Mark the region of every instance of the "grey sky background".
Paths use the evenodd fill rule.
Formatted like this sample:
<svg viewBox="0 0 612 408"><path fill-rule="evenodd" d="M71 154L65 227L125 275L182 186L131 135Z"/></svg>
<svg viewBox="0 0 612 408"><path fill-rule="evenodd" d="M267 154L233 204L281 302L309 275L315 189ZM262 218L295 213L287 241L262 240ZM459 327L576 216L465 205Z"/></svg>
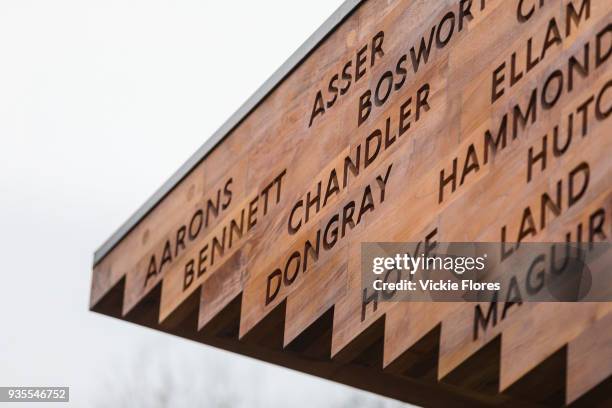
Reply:
<svg viewBox="0 0 612 408"><path fill-rule="evenodd" d="M71 386L71 406L152 406L153 391L163 389L171 394L170 406L192 406L194 401L209 401L218 406L230 401L232 406L348 406L356 402L395 407L395 403L345 387L88 312L92 252L125 221L274 71L341 4L341 0L281 1L129 0L0 0L0 257L2 282L0 286L0 386Z"/></svg>

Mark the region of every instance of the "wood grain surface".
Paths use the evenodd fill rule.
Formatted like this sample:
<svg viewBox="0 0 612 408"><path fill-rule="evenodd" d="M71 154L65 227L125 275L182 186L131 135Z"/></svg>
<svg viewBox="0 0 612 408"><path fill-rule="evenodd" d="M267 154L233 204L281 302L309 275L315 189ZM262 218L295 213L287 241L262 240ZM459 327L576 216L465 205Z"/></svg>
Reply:
<svg viewBox="0 0 612 408"><path fill-rule="evenodd" d="M420 303L364 301L361 285L361 242L523 242L586 241L610 241L612 230L612 127L610 120L612 97L612 3L608 0L372 0L364 2L307 57L304 61L92 269L91 310L422 406L549 406L609 404L612 387L612 303ZM575 203L568 202L570 174L576 168L588 168L588 187ZM563 197L558 212L542 205L542 194L554 195L558 188ZM477 313L491 313L490 319L478 326ZM525 230L526 213L536 221L532 230Z"/></svg>

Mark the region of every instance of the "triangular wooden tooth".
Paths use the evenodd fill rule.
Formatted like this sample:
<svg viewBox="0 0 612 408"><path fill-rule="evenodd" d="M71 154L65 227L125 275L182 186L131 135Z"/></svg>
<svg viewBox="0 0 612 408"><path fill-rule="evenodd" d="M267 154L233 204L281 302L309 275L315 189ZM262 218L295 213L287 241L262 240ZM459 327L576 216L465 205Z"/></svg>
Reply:
<svg viewBox="0 0 612 408"><path fill-rule="evenodd" d="M433 383L437 382L438 361L439 357L440 323L426 334L407 348L396 358L390 363L385 365L384 371L398 375L425 380ZM388 338L385 334L385 356L387 353L388 344L387 342ZM387 332L388 322L385 326L385 333ZM389 320L389 314L387 314L385 319Z"/></svg>
<svg viewBox="0 0 612 408"><path fill-rule="evenodd" d="M524 400L542 406L546 406L559 407L564 405L566 389L565 384L567 355L566 348L562 348L552 353L548 357L541 361L510 386L504 390L504 394L509 395L516 401Z"/></svg>
<svg viewBox="0 0 612 408"><path fill-rule="evenodd" d="M474 391L480 394L497 395L499 387L500 347L500 337L499 335L482 347L475 353L471 355L467 358L444 377L441 381L466 389Z"/></svg>
<svg viewBox="0 0 612 408"><path fill-rule="evenodd" d="M342 364L346 364L371 367L382 371L384 340L384 333L385 319L383 315L355 337L343 348L333 356L333 360Z"/></svg>
<svg viewBox="0 0 612 408"><path fill-rule="evenodd" d="M589 393L599 391L606 396L610 407L612 404L612 312L598 320L580 335L568 344L567 367L567 404L578 402L583 404L589 400Z"/></svg>
<svg viewBox="0 0 612 408"><path fill-rule="evenodd" d="M331 307L321 315L289 343L285 347L285 352L299 355L302 358L312 362L317 361L331 361L331 343L333 324L333 307Z"/></svg>
<svg viewBox="0 0 612 408"><path fill-rule="evenodd" d="M230 300L213 316L205 321L205 323L202 322L202 309L208 307L205 303L206 296L202 293L200 304L198 326L198 330L200 335L207 338L214 337L238 340L238 335L240 323L240 317L242 298L242 294L240 293Z"/></svg>
<svg viewBox="0 0 612 408"><path fill-rule="evenodd" d="M240 335L240 341L249 344L266 349L275 350L283 350L284 331L286 311L286 301L284 300L273 308L271 312L269 313L252 328L246 333ZM243 303L241 314L244 313L244 305Z"/></svg>
<svg viewBox="0 0 612 408"><path fill-rule="evenodd" d="M104 289L104 294L99 296L94 296L93 289L92 290L92 303L89 310L99 313L118 318L122 318L122 312L125 287L125 278L123 277L114 285Z"/></svg>
<svg viewBox="0 0 612 408"><path fill-rule="evenodd" d="M193 292L176 308L164 320L159 323L159 330L183 337L193 340L197 340L198 336L198 318L200 305L201 289L201 285ZM160 306L158 306L159 311Z"/></svg>
<svg viewBox="0 0 612 408"><path fill-rule="evenodd" d="M435 349L436 360L435 365L437 371L438 361L439 339L441 322L445 315L459 306L454 303L438 302L397 302L390 307L386 314L384 360L384 368L394 371L401 366L417 364L424 358L421 354L429 354ZM422 343L423 337L431 337L430 333L436 329L435 344L431 344L427 347ZM418 350L408 351L420 342ZM398 359L404 360L398 365ZM413 362L405 361L414 358Z"/></svg>
<svg viewBox="0 0 612 408"><path fill-rule="evenodd" d="M521 318L513 321L505 327L503 332L500 380L500 390L504 391L514 383L587 329L598 319L612 310L612 303L533 303L525 304L520 307L531 306L529 313L521 313Z"/></svg>
<svg viewBox="0 0 612 408"><path fill-rule="evenodd" d="M198 329L201 330L207 325L232 302L239 296L241 304L243 286L242 283L246 267L244 266L243 251L238 250L223 264L221 268L202 284L198 321Z"/></svg>
<svg viewBox="0 0 612 408"><path fill-rule="evenodd" d="M443 378L500 335L507 324L515 315L519 318L518 314L525 311L526 305L519 306L518 304L511 305L500 302L482 302L480 303L467 303L459 304L442 320L440 343L438 373L438 379Z"/></svg>
<svg viewBox="0 0 612 408"><path fill-rule="evenodd" d="M334 255L307 272L308 276L287 298L284 345L289 344L317 319L333 306L335 302L345 296L348 284L347 267L345 261L347 253L346 249L337 250Z"/></svg>

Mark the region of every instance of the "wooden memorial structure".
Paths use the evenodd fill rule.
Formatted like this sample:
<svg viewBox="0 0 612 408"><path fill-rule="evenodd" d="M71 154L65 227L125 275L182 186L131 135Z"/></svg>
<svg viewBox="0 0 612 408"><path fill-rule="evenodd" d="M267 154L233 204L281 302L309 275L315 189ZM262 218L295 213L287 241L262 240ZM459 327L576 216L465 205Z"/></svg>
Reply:
<svg viewBox="0 0 612 408"><path fill-rule="evenodd" d="M361 291L361 242L548 242L556 241L609 242L612 232L612 3L608 0L348 0L133 217L95 253L90 306L93 311L421 406L612 406L612 303L506 303L384 302Z"/></svg>

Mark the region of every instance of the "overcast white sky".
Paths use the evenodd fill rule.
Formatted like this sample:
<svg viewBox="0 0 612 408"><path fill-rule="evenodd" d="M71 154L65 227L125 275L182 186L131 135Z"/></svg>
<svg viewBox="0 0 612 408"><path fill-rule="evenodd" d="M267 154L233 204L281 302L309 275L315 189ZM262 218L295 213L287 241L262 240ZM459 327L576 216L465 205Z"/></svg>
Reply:
<svg viewBox="0 0 612 408"><path fill-rule="evenodd" d="M226 401L245 406L343 406L356 399L376 400L368 394L88 312L92 252L126 220L267 78L340 4L342 0L276 1L42 0L0 0L0 262L2 281L0 287L0 386L71 386L71 406L113 406L116 398L132 398L127 406L151 406L144 394L159 381L171 385L171 406L190 406L194 396L200 400Z"/></svg>

